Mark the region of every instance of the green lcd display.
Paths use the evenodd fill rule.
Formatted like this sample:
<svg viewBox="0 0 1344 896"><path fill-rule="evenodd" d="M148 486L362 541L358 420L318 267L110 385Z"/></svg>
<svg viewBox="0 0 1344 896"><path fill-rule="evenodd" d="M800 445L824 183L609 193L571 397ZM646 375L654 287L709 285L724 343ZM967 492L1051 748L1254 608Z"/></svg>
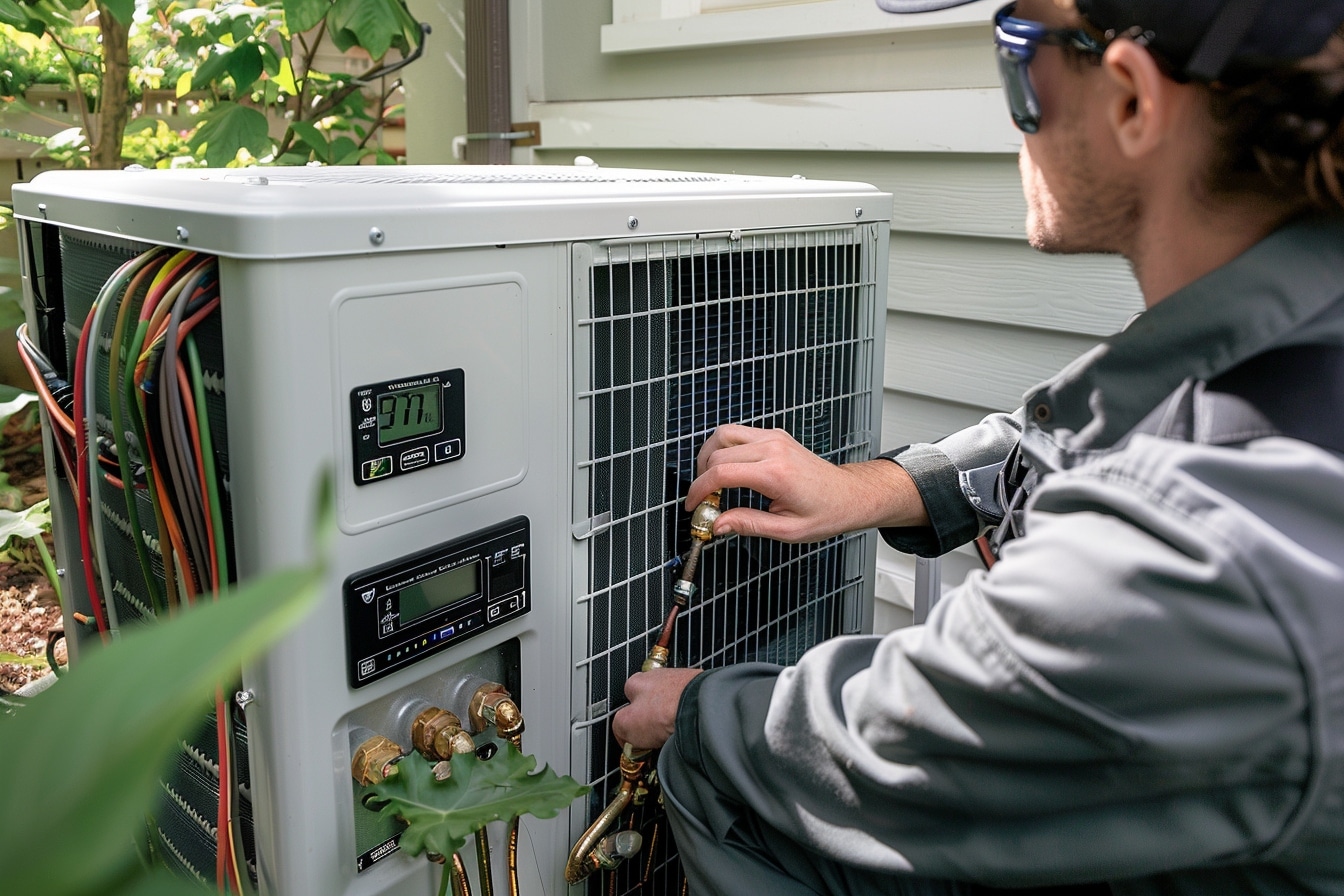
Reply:
<svg viewBox="0 0 1344 896"><path fill-rule="evenodd" d="M377 396L377 438L379 446L386 446L409 439L433 434L442 430L442 391L438 382L384 392Z"/></svg>
<svg viewBox="0 0 1344 896"><path fill-rule="evenodd" d="M401 590L399 601L400 626L404 626L424 616L476 595L480 590L480 568L478 562L471 562Z"/></svg>

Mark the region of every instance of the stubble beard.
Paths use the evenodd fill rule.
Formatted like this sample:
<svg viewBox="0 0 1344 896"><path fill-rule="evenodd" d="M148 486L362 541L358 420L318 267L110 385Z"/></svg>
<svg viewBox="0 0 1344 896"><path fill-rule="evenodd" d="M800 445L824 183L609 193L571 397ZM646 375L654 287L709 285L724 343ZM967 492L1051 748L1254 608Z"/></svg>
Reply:
<svg viewBox="0 0 1344 896"><path fill-rule="evenodd" d="M1049 173L1042 169L1030 152L1029 144L1025 141L1019 156L1019 167L1027 206L1026 231L1028 243L1036 250L1049 254L1126 254L1140 214L1136 191L1107 172L1101 171L1081 134L1075 134L1065 141L1066 150L1048 164Z"/></svg>

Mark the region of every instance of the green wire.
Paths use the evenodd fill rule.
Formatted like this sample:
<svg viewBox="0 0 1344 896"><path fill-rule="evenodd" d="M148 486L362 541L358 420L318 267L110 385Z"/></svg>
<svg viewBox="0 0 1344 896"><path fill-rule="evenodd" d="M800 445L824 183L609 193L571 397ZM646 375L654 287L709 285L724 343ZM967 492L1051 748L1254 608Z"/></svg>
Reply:
<svg viewBox="0 0 1344 896"><path fill-rule="evenodd" d="M220 572L221 585L228 580L228 558L221 503L219 498L212 442L206 410L203 371L193 333L188 333L184 343L186 348L196 406L196 418L200 441L210 516L215 536L215 553Z"/></svg>
<svg viewBox="0 0 1344 896"><path fill-rule="evenodd" d="M133 295L124 295L118 310L109 357L109 400L113 442L116 447L123 491L126 499L128 520L132 530L132 538L143 576L156 617L166 611L165 599L152 572L148 551L143 539L128 448L124 439L122 401L127 408L138 408L134 384L134 363L127 364L127 375L120 376L121 358L138 358L138 350L131 354L131 346L126 345L126 324L132 306L143 305L144 297L137 303ZM136 414L132 413L131 421L141 448L140 454L148 472L151 461L144 450L145 442L142 428L136 425ZM141 320L131 337L131 341L142 344L148 323ZM120 390L121 400L116 399Z"/></svg>

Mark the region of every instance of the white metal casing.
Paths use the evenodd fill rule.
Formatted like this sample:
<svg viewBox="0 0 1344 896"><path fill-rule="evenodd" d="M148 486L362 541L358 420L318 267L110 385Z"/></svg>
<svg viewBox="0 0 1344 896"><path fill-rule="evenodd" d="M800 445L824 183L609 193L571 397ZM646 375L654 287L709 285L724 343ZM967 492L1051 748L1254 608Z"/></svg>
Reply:
<svg viewBox="0 0 1344 896"><path fill-rule="evenodd" d="M519 640L526 751L562 771L581 769L576 723L592 708L580 706L570 670L580 638L573 590L583 563L575 488L575 369L585 363L574 290L588 281L573 260L630 240L726 245L758 233L860 229L875 247L872 282L884 285L890 196L863 184L670 172L540 167L462 168L399 167L46 173L14 190L17 218L143 244L186 247L218 256L220 265L234 536L240 576L249 577L308 560L313 552L314 496L322 476L334 478L338 527L325 596L315 613L243 674L257 698L247 709L261 889L265 894L432 894L438 868L402 855L355 873L348 728L388 717L400 695L440 695L495 646ZM346 682L341 585L353 573L517 516L529 518L531 530L531 612L357 690ZM358 487L352 477L350 390L362 384L456 366L467 369L467 454L462 460ZM565 893L560 867L583 812L569 820L526 823L521 863L524 893ZM883 303L879 291L872 328L877 350L865 363L880 390ZM872 550L867 550L867 620L870 625ZM76 556L67 520L59 551ZM880 400L873 402L871 431L880 433Z"/></svg>

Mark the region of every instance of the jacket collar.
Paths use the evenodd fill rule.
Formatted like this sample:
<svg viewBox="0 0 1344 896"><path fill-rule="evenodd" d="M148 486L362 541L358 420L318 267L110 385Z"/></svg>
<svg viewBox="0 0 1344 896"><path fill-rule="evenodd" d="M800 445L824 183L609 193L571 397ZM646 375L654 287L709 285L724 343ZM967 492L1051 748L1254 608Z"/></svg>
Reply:
<svg viewBox="0 0 1344 896"><path fill-rule="evenodd" d="M1285 345L1344 340L1344 329L1337 325L1333 335L1315 333L1310 323L1344 295L1344 217L1312 217L1287 224L1235 259L1166 298L1134 320L1129 327L1080 357L1055 377L1026 394L1026 418L1049 434L1056 450L1072 452L1110 449L1187 379L1209 380L1266 350Z"/></svg>

